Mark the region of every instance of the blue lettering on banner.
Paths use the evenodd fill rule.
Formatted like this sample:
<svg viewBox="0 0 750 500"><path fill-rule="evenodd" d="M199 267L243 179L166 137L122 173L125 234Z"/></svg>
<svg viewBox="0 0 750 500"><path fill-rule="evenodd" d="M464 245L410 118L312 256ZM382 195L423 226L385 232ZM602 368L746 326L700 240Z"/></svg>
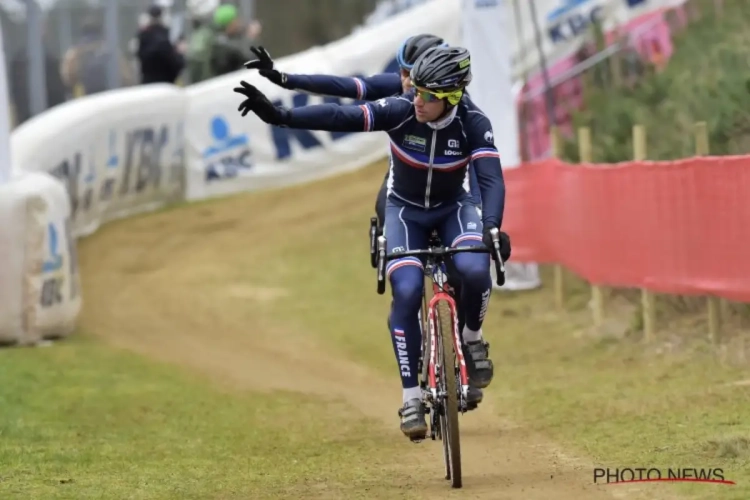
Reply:
<svg viewBox="0 0 750 500"><path fill-rule="evenodd" d="M547 29L548 35L553 43L559 43L568 41L577 37L582 34L593 24L602 21L602 16L604 9L600 2L593 2L590 0L563 0L562 4L547 15L548 28ZM644 6L648 0L624 0L629 9ZM586 4L592 5L587 11L581 11Z"/></svg>
<svg viewBox="0 0 750 500"><path fill-rule="evenodd" d="M563 0L560 6L547 14L547 22L552 23L566 16L575 10L590 2L590 0Z"/></svg>
<svg viewBox="0 0 750 500"><path fill-rule="evenodd" d="M135 193L141 193L148 187L159 188L163 164L162 159L162 154L169 139L169 130L167 125L162 125L158 133L151 127L138 128L126 133L126 141L125 156L123 168L122 183L120 187L120 196L128 195L134 186Z"/></svg>
<svg viewBox="0 0 750 500"><path fill-rule="evenodd" d="M109 201L112 197L115 191L115 182L117 182L117 169L120 165L120 157L117 153L117 132L114 130L109 130L109 148L107 152L107 177L102 184L99 193L99 201Z"/></svg>
<svg viewBox="0 0 750 500"><path fill-rule="evenodd" d="M86 174L83 178L83 199L82 203L83 207L83 211L88 211L90 208L93 200L94 190L95 189L94 182L96 178L95 151L93 146L89 146L88 167Z"/></svg>
<svg viewBox="0 0 750 500"><path fill-rule="evenodd" d="M499 5L499 0L475 0L475 7L478 8L484 8L495 7Z"/></svg>
<svg viewBox="0 0 750 500"><path fill-rule="evenodd" d="M549 25L547 29L548 35L553 43L559 43L568 41L577 37L585 32L591 24L601 21L602 14L604 9L601 5L595 5L586 12L580 12L583 7L591 2L591 0L564 0L562 5L547 15L547 21Z"/></svg>
<svg viewBox="0 0 750 500"><path fill-rule="evenodd" d="M54 272L62 268L62 256L59 252L58 247L59 246L57 229L53 223L48 223L48 253L43 263L42 271L46 273Z"/></svg>
<svg viewBox="0 0 750 500"><path fill-rule="evenodd" d="M70 201L73 218L78 213L79 205L79 179L81 174L82 152L76 152L69 158L65 158L49 171L51 175L58 179L65 185Z"/></svg>
<svg viewBox="0 0 750 500"><path fill-rule="evenodd" d="M252 152L250 148L250 138L246 133L232 134L225 118L217 115L211 120L210 129L212 137L212 144L205 149L202 154L205 164L206 181L210 182L217 179L232 178L250 170L252 166Z"/></svg>
<svg viewBox="0 0 750 500"><path fill-rule="evenodd" d="M117 152L117 134L114 129L109 132L107 164L107 177L101 185L99 196L100 201L107 201L111 199L113 194L116 181L116 172L120 163L120 158Z"/></svg>
<svg viewBox="0 0 750 500"><path fill-rule="evenodd" d="M43 262L42 271L44 277L40 299L40 304L42 308L47 308L53 306L62 302L62 289L64 284L64 280L60 272L63 265L63 257L59 252L58 230L52 222L48 226L48 237L47 256Z"/></svg>
<svg viewBox="0 0 750 500"><path fill-rule="evenodd" d="M271 126L271 133L276 152L276 160L282 160L292 156L292 141L296 142L305 150L321 147L322 144L311 131L302 129L293 129L281 127ZM310 95L302 92L293 93L292 100L292 107L298 107L308 105ZM383 73L399 73L399 67L395 55L384 68ZM339 140L353 133L351 132L329 132L329 137L334 141ZM326 96L322 100L328 104L343 104L342 98ZM283 100L278 99L272 102L276 106L284 104ZM353 104L360 104L366 101L357 100L353 100ZM359 74L349 75L349 76L362 78L364 76Z"/></svg>
<svg viewBox="0 0 750 500"><path fill-rule="evenodd" d="M109 142L107 166L108 169L116 169L119 165L119 157L117 154L117 135L115 129L110 130L109 137Z"/></svg>

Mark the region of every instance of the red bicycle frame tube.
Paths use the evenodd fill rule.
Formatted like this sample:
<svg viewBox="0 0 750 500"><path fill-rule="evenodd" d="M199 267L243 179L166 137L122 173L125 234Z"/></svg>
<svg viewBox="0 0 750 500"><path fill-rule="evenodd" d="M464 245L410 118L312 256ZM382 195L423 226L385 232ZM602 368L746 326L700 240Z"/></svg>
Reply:
<svg viewBox="0 0 750 500"><path fill-rule="evenodd" d="M428 381L430 390L435 398L437 395L437 372L436 368L437 362L437 338L436 315L437 305L439 301L444 300L448 304L453 326L453 335L454 351L458 360L459 366L459 372L462 394L466 397L468 393L468 377L459 334L458 329L458 321L455 301L451 296L434 285L434 293L428 305L428 317L430 337L430 355L428 369ZM446 376L450 376L448 371L446 368Z"/></svg>

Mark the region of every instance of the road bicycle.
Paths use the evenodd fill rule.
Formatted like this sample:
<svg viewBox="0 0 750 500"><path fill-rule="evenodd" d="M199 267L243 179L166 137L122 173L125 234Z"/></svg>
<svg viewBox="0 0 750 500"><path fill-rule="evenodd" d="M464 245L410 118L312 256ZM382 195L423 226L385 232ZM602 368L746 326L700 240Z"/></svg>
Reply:
<svg viewBox="0 0 750 500"><path fill-rule="evenodd" d="M448 269L452 268L450 256L465 252L482 253L495 252L494 262L498 286L505 284L505 268L500 253L499 231L495 228L491 232L494 248L490 249L484 245L452 247L443 246L436 232L432 232L427 249L415 250L386 254L386 238L378 234L376 218L371 220L370 239L371 243L371 263L377 270L377 292L382 295L385 291L386 274L385 269L388 261L409 256L423 259L425 278L432 281L432 296L428 302L425 287L420 315L422 330L422 346L419 362L420 384L427 415L430 415L430 436L432 440L440 439L443 445L446 480L451 480L452 488L461 488L462 482L458 414L466 412L469 408L467 403L469 386L468 377L459 331L455 297L448 283Z"/></svg>

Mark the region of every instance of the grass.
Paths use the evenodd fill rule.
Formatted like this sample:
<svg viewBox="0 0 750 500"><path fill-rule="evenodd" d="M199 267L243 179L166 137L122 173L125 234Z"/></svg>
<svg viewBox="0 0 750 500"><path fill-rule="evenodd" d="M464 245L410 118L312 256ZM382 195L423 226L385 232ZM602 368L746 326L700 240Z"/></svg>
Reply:
<svg viewBox="0 0 750 500"><path fill-rule="evenodd" d="M721 363L713 351L698 339L674 352L644 345L629 338L595 337L587 334L590 317L583 309L561 315L548 312L553 300L549 287L551 275L545 272L545 290L535 292L494 296L485 324L497 369L494 385L488 392L502 407L501 415L532 425L534 429L559 441L576 454L589 457L600 467L690 467L723 468L727 479L737 481L737 487L696 485L678 488L681 492L715 499L750 498L750 453L746 444L750 434L750 424L744 416L750 412L750 387L722 385L747 378L746 367ZM328 247L331 252L308 270L319 269L319 274L313 273L305 280L327 296L347 296L346 308L336 307L323 301L307 301L303 310L316 311L314 316L298 308L292 316L307 319L307 328L323 338L333 338L354 358L389 373L394 370L381 335L384 312L369 305L373 277L346 267L332 275L325 273L341 255ZM331 334L342 317L346 324L368 325ZM299 290L300 296L310 292L303 286Z"/></svg>
<svg viewBox="0 0 750 500"><path fill-rule="evenodd" d="M49 348L0 350L0 464L0 498L240 499L244 498L418 498L419 492L402 487L416 481L397 465L412 456L381 427L340 401L278 390L261 393L224 385L187 369L156 362L112 346L163 338L188 345L209 332L217 344L241 354L222 363L242 363L243 347L253 328L308 336L338 356L370 368L397 384L391 345L384 334L389 297L375 295L375 275L368 262L366 228L382 165L310 187L249 195L179 207L109 225L81 244L85 302L82 326L88 333ZM697 485L646 485L653 499L675 494L700 499L750 499L750 390L744 354L745 337L736 331L719 350L703 341L705 324L692 322L700 299L669 299L657 341L647 346L638 339L638 310L631 307L636 291L613 294L631 299L628 308L609 307L607 320L619 324L620 335L591 334L587 288L578 280L568 290L568 311L552 312L551 276L545 271L542 291L493 295L485 326L496 365L496 379L487 394L500 420L508 418L555 440L565 452L601 467L720 468L737 486ZM709 119L713 152L746 152L748 94L745 83L748 2L727 0L724 19L704 18L678 39L678 51L668 68L634 90L595 92L588 112L576 120L595 129L595 161L619 161L631 157L631 125L643 122L650 132L649 157L663 159L693 154L692 123ZM141 349L174 362L190 348L179 351L166 342ZM333 191L341 201L334 211L324 202ZM190 358L197 367L203 360L199 352ZM574 160L574 144L566 148Z"/></svg>
<svg viewBox="0 0 750 500"><path fill-rule="evenodd" d="M750 437L750 423L742 416L750 413L750 387L725 384L748 378L745 365L723 361L701 338L688 338L676 347L670 347L671 334L660 338L650 347L627 335L621 338L593 336L589 333L590 316L577 295L570 297L580 305L563 314L552 313L551 274L544 270L544 290L514 294L494 294L485 324L498 372L489 393L502 409L501 414L530 425L605 467L724 467L727 478L738 482L737 487L700 485L680 487L678 491L704 498L750 498L750 454L743 442ZM392 376L394 370L390 344L384 341L383 332L389 297L376 297L374 271L368 268L365 230L370 204L364 205L326 232L327 239L320 239L320 231L296 232L295 244L278 255L278 263L286 262L294 271L282 285L293 288L293 299L270 307L269 314L282 314L285 321L339 347L347 356ZM630 323L633 313L614 314L615 318ZM303 258L296 248L307 248Z"/></svg>
<svg viewBox="0 0 750 500"><path fill-rule="evenodd" d="M502 408L501 415L530 425L601 465L612 467L724 467L727 478L739 482L735 487L694 485L679 490L718 499L750 497L747 448L735 445L750 436L750 424L742 417L750 412L750 388L725 384L747 378L745 366L724 362L699 339L688 339L676 348L669 348L665 336L649 347L627 336L621 338L589 336L590 317L583 306L582 289L571 295L572 310L562 315L550 311L551 293L548 285L541 291L508 295L494 294L485 325L497 368L496 379L488 394ZM247 265L242 277L249 282L278 285L290 292L286 300L267 303L258 317L275 319L293 330L302 331L339 350L345 357L367 365L396 380L390 344L383 336L389 296L376 296L374 271L368 266L366 228L371 202L367 198L332 218L299 212L310 224L293 226L294 238L269 234L250 254L263 259L263 266ZM243 200L244 213L257 213L265 206L290 203L289 211L308 203L297 190L270 202L271 194ZM350 186L381 174L379 168L368 173L353 174ZM544 274L545 284L551 284L551 275ZM321 193L335 189L322 184ZM620 319L631 322L630 312Z"/></svg>
<svg viewBox="0 0 750 500"><path fill-rule="evenodd" d="M390 470L386 462L393 450L379 439L365 418L338 419L333 434L331 416L347 412L345 407L292 393L256 394L222 390L193 374L106 346L90 337L81 335L49 348L7 350L0 352L0 406L0 434L3 440L0 449L0 499L84 499L88 498L173 499L295 498L305 491L305 498L330 497L329 487L352 499L387 478L399 478L399 472Z"/></svg>
<svg viewBox="0 0 750 500"><path fill-rule="evenodd" d="M384 325L390 297L375 295L375 271L369 267L366 233L372 200L383 173L380 165L311 186L229 198L112 223L81 243L85 304L81 324L87 334L46 349L17 349L0 352L2 463L0 498L404 498L418 498L419 491L404 488L418 481L397 465L412 459L400 441L346 404L280 390L262 394L221 384L184 369L149 361L96 340L92 336L176 362L181 355L197 366L219 353L214 371L245 362L249 339L268 329L270 345L289 348L302 336L329 351L331 364L344 359L369 368L398 386L393 356ZM749 498L750 387L734 383L748 378L745 365L728 362L698 338L675 344L664 333L648 346L629 336L592 336L583 290L571 291L567 313L552 312L551 278L545 269L543 290L493 296L485 326L497 372L487 396L499 420L509 419L555 440L567 454L601 467L720 467L738 486L692 485L676 487L676 493L697 498L736 499ZM656 499L674 491L648 485ZM610 310L611 317L629 322L630 315ZM194 350L197 338L211 339Z"/></svg>
<svg viewBox="0 0 750 500"><path fill-rule="evenodd" d="M586 335L590 317L583 313L573 313L562 317L544 312L540 304L529 312L537 316L532 330L528 329L520 336L515 328L497 336L495 345L503 353L498 374L504 397L514 403L508 407L518 418L533 419L539 429L564 440L609 467L724 467L728 477L740 483L730 491L734 496L721 497L722 490L694 490L709 491L711 498L746 498L750 493L747 447L731 445L745 441L750 434L750 424L742 417L750 408L750 389L726 384L746 378L746 368L719 362L711 349L699 342L689 343L679 350L667 351L660 341L651 347L627 338L599 337ZM512 311L526 302L525 298L507 297L501 308ZM736 453L721 451L732 448ZM552 296L542 291L541 296Z"/></svg>
<svg viewBox="0 0 750 500"><path fill-rule="evenodd" d="M575 126L590 126L593 131L593 161L608 163L631 160L633 155L632 129L635 124L645 125L648 136L648 158L658 160L668 160L690 156L695 154L694 123L707 120L712 154L745 154L750 147L750 115L747 110L750 105L750 97L747 47L750 42L750 34L746 28L750 18L750 3L744 0L724 0L724 13L717 18L713 1L691 0L702 16L691 22L687 30L675 35L675 52L665 70L644 78L634 89L588 86L586 96L587 110L575 114ZM565 143L565 157L574 161L578 160L577 146L574 140Z"/></svg>

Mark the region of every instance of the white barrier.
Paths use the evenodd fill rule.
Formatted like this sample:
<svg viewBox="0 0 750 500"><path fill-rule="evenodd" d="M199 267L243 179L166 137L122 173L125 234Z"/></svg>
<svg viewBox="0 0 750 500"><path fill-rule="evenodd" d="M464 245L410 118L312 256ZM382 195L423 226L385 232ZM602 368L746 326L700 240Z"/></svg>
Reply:
<svg viewBox="0 0 750 500"><path fill-rule="evenodd" d="M0 185L0 305L0 343L33 344L43 339L65 336L72 332L81 306L77 260L74 241L71 232L69 198L64 185L49 175L41 172L17 174L10 182Z"/></svg>
<svg viewBox="0 0 750 500"><path fill-rule="evenodd" d="M254 116L242 118L236 110L242 98L231 91L242 78L256 85L271 98L290 106L341 101L335 98L317 97L276 87L254 72L244 70L185 89L169 85L151 85L102 93L60 105L23 124L11 136L11 152L17 178L0 192L0 341L28 343L43 337L69 334L80 307L74 245L68 245L68 233L76 237L88 235L109 220L148 211L181 199L195 200L232 193L295 184L364 166L386 155L387 137L382 133L338 134L293 130L267 126ZM408 35L430 32L456 44L460 39L461 0L431 0L376 26L360 30L342 40L276 61L280 71L358 76L397 70L394 51ZM18 172L40 172L25 177ZM63 182L52 181L46 172ZM70 199L63 201L62 188Z"/></svg>
<svg viewBox="0 0 750 500"><path fill-rule="evenodd" d="M94 232L102 222L157 208L163 204L181 199L184 191L184 126L187 96L182 89L169 85L151 85L129 89L112 91L72 101L56 107L24 123L12 134L11 145L14 166L23 170L48 172L65 184L70 195L74 235L81 236Z"/></svg>
<svg viewBox="0 0 750 500"><path fill-rule="evenodd" d="M244 118L236 111L243 97L231 91L243 79L256 86L272 100L277 100L289 107L343 101L283 89L263 78L257 72L241 71L192 86L188 90L188 114L187 141L190 146L188 154L188 185L187 198L191 200L237 192L294 184L361 167L385 156L389 139L383 133L363 133L347 134L297 130L269 126L251 114ZM435 0L394 18L390 22L363 30L324 47L317 47L277 61L278 70L290 73L348 75L370 75L396 69L395 52L404 39L416 33L429 32L451 40L458 40L460 25L454 21L460 16L459 2L452 0Z"/></svg>

